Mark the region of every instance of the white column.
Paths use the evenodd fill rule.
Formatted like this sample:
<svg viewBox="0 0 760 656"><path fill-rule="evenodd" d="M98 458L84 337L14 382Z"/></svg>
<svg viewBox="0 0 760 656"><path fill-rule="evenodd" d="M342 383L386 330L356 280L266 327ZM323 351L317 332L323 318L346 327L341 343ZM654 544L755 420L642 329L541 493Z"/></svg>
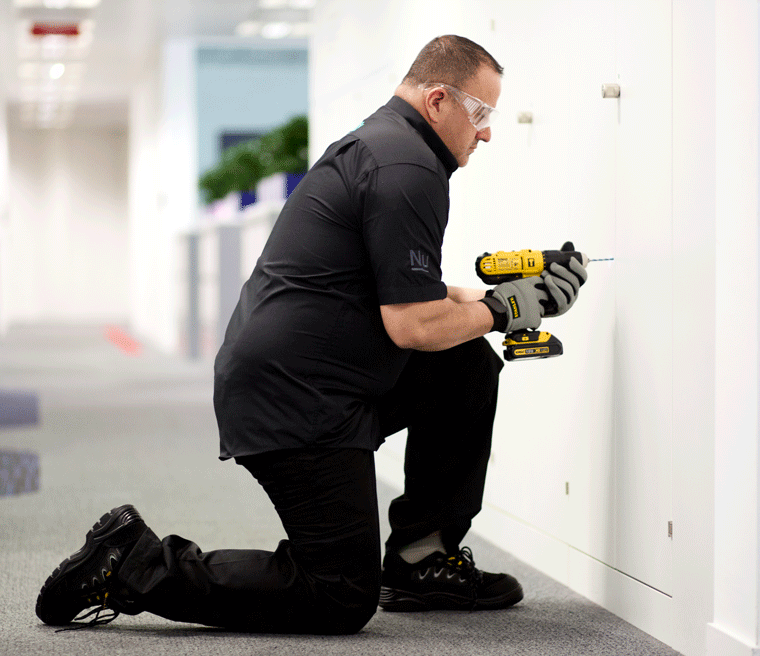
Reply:
<svg viewBox="0 0 760 656"><path fill-rule="evenodd" d="M132 95L130 106L130 319L133 331L165 352L176 352L179 346L180 321L178 315L179 295L177 249L178 234L195 224L198 205L196 78L196 42L192 39L177 39L166 42L147 60L144 72Z"/></svg>
<svg viewBox="0 0 760 656"><path fill-rule="evenodd" d="M715 0L673 0L673 408L673 541L672 562L673 584L673 640L669 644L680 653L690 656L705 656L705 627L713 618L714 461L715 319L714 315L716 270L715 253L715 126ZM699 289L698 301L691 292Z"/></svg>
<svg viewBox="0 0 760 656"><path fill-rule="evenodd" d="M711 656L747 656L760 654L760 581L759 556L759 456L758 452L760 380L758 303L760 291L760 250L758 242L758 46L759 31L757 0L716 0L716 330L715 451L715 541L714 618L707 631L707 653Z"/></svg>
<svg viewBox="0 0 760 656"><path fill-rule="evenodd" d="M0 88L0 339L6 333L9 326L9 309L7 301L10 289L8 260L9 256L9 232L8 228L9 222L9 162L7 116L6 101Z"/></svg>

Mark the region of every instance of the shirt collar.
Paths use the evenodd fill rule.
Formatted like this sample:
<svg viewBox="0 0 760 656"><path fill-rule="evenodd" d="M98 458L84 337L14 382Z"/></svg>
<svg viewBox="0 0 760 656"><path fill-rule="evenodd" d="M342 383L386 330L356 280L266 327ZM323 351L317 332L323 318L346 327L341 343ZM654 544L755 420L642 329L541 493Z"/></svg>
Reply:
<svg viewBox="0 0 760 656"><path fill-rule="evenodd" d="M426 143L441 161L445 168L449 178L458 167L458 164L455 158L438 135L417 110L404 100L397 96L393 96L385 106L389 108L402 116L422 137Z"/></svg>

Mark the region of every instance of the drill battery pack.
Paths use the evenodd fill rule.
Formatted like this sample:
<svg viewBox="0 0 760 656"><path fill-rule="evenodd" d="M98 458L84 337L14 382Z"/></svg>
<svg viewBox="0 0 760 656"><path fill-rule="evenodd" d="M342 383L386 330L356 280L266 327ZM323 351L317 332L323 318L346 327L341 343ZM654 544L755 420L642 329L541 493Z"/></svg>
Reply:
<svg viewBox="0 0 760 656"><path fill-rule="evenodd" d="M559 339L547 332L539 331L519 331L507 335L503 344L505 348L504 357L506 361L546 358L562 355L563 347Z"/></svg>

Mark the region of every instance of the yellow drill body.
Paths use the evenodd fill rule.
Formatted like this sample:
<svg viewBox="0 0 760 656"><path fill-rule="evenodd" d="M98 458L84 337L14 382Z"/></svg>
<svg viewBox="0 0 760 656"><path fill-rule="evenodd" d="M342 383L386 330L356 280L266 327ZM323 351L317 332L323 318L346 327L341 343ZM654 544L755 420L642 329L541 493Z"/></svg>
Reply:
<svg viewBox="0 0 760 656"><path fill-rule="evenodd" d="M571 258L575 257L585 268L589 260L585 254L575 251L539 251L527 249L518 251L498 251L494 253L485 253L476 259L476 273L486 284L493 285L533 276L540 276L543 271L555 262L568 266ZM505 347L504 356L508 361L551 357L563 354L562 343L550 333L537 331L519 331L507 335L503 345ZM547 316L552 314L552 306L547 306Z"/></svg>
<svg viewBox="0 0 760 656"><path fill-rule="evenodd" d="M540 275L544 268L544 257L542 251L526 249L518 251L498 251L492 254L485 254L478 259L478 274L492 285L493 277L510 277L502 282L519 278Z"/></svg>
<svg viewBox="0 0 760 656"><path fill-rule="evenodd" d="M584 253L573 251L539 251L526 249L518 251L498 251L494 253L485 253L476 259L476 270L479 277L488 284L495 285L525 277L538 276L552 263L556 262L568 267L570 259L574 257L584 266L589 262L588 257Z"/></svg>

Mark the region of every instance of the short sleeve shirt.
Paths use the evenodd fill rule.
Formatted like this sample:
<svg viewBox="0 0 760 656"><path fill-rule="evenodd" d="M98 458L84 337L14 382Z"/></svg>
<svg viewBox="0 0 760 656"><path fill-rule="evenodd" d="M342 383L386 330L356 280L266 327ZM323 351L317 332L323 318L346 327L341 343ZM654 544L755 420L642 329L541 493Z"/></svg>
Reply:
<svg viewBox="0 0 760 656"><path fill-rule="evenodd" d="M244 285L216 360L214 402L220 433L222 459L282 449L315 446L377 449L381 443L374 401L393 387L411 352L398 348L385 332L380 311L380 305L432 301L446 298L447 289L441 278L441 249L449 211L449 178L457 166L456 160L427 122L406 102L395 96L355 130L329 147L288 198L249 280Z"/></svg>

